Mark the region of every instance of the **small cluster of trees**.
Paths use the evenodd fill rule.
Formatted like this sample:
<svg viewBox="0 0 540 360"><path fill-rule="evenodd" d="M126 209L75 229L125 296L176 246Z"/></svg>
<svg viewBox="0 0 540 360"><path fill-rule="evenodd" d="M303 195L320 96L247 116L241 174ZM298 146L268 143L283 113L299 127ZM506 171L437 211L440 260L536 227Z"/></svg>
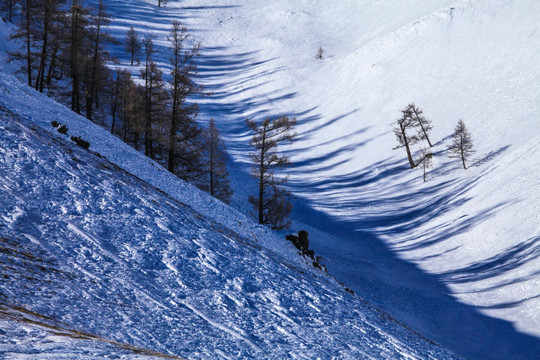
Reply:
<svg viewBox="0 0 540 360"><path fill-rule="evenodd" d="M432 129L432 122L423 115L423 111L413 103L411 103L401 110L402 116L396 120L394 131L398 144L394 149L405 148L409 164L412 169L420 166L423 170L423 179L426 180L426 170L432 166L433 153L428 148L434 147L428 135ZM450 158L460 158L464 169L467 168L466 163L470 157L474 152L472 138L463 121L460 118L454 132L452 143L448 149ZM426 146L420 150L420 157L415 161L412 154L412 145L416 144L425 140Z"/></svg>
<svg viewBox="0 0 540 360"><path fill-rule="evenodd" d="M11 53L10 60L21 64L20 71L29 85L69 105L73 111L105 126L110 126L110 131L138 150L159 162L171 172L205 190L225 202L230 202L231 191L225 165L227 152L213 119L207 128L200 127L196 120L199 112L197 103L188 100L196 95L203 95L203 89L194 81L197 71L195 60L200 50L200 45L186 46L189 36L185 27L178 22L173 22L168 38L170 44L168 81L164 81L163 72L154 60L156 52L151 35L141 36L132 28L127 31L125 44L133 65L137 59L140 81L137 85L130 70L124 69L110 69L118 61L111 57L106 49L106 44L119 43L106 31L111 19L103 0L98 0L94 7L82 0L3 0L1 4L9 19L19 25L12 37L23 45L20 50ZM144 63L139 63L141 56Z"/></svg>

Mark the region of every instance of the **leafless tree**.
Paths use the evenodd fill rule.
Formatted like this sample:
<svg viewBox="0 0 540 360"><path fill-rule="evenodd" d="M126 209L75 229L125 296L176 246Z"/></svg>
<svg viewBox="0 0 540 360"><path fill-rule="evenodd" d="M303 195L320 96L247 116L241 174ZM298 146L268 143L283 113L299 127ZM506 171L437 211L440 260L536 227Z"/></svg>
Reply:
<svg viewBox="0 0 540 360"><path fill-rule="evenodd" d="M410 115L413 120L414 125L418 128L418 138L421 140L425 140L429 143L429 147L433 147L433 146L429 138L429 131L432 129L431 120L427 119L423 114L423 111L413 103L411 103L406 108Z"/></svg>
<svg viewBox="0 0 540 360"><path fill-rule="evenodd" d="M420 139L416 134L412 135L410 133L415 127L416 124L414 120L412 111L408 105L402 112L402 116L396 122L394 129L394 133L399 144L393 149L405 148L407 153L408 160L411 168L415 168L416 166L412 156L411 149L411 145L417 143Z"/></svg>
<svg viewBox="0 0 540 360"><path fill-rule="evenodd" d="M232 191L230 187L229 176L226 166L228 156L225 144L213 119L211 119L208 127L204 132L202 145L204 162L203 169L206 175L202 182L200 187L211 195L219 199L228 204L232 195Z"/></svg>
<svg viewBox="0 0 540 360"><path fill-rule="evenodd" d="M285 141L291 142L296 135L293 131L296 120L283 116L273 120L266 118L260 125L253 121L247 120L247 124L254 133L251 143L255 148L255 152L251 153L251 158L254 165L252 173L258 180L258 196L250 196L249 201L254 207L258 214L258 223L271 226L274 229L280 229L287 228L290 223L288 217L292 209L292 204L286 199L288 192L280 186L287 181L287 177L280 177L275 174L276 169L285 167L290 164L288 156L278 154L277 149L279 144Z"/></svg>
<svg viewBox="0 0 540 360"><path fill-rule="evenodd" d="M420 157L416 165L421 167L423 171L423 181L426 182L426 178L427 170L433 166L433 153L428 150L429 149L423 148L420 152Z"/></svg>
<svg viewBox="0 0 540 360"><path fill-rule="evenodd" d="M141 72L141 77L144 81L145 115L144 141L145 149L145 155L154 159L154 149L153 145L154 140L153 133L154 122L158 120L159 103L164 101L164 84L162 78L162 72L154 61L153 58L153 54L155 53L152 36L148 36L143 39L143 43L145 56L145 65Z"/></svg>
<svg viewBox="0 0 540 360"><path fill-rule="evenodd" d="M462 119L460 119L454 130L453 139L448 149L450 153L449 157L454 158L460 158L464 169L467 169L466 163L470 157L475 151L473 148L473 144L472 140L471 135L467 129Z"/></svg>
<svg viewBox="0 0 540 360"><path fill-rule="evenodd" d="M126 34L126 47L129 52L131 56L131 66L135 65L134 64L134 60L137 59L137 61L139 61L138 56L141 49L141 41L139 36L135 29L132 27L130 27Z"/></svg>
<svg viewBox="0 0 540 360"><path fill-rule="evenodd" d="M70 21L70 25L68 29L69 46L68 57L68 65L71 81L71 109L80 115L81 112L81 95L85 72L87 72L90 49L89 36L90 18L89 20L90 9L84 6L81 0L72 0L71 4L69 17Z"/></svg>
<svg viewBox="0 0 540 360"><path fill-rule="evenodd" d="M174 20L168 39L172 46L172 55L169 61L172 67L170 82L171 111L169 125L167 167L170 172L176 173L182 178L189 180L188 174L192 174L196 171L199 154L194 143L198 141L201 130L195 121L198 114L198 105L194 102L189 103L187 99L191 96L202 93L202 87L193 81L198 69L194 61L199 53L200 45L198 44L189 49L185 49L185 43L188 38L187 29L178 22Z"/></svg>
<svg viewBox="0 0 540 360"><path fill-rule="evenodd" d="M16 39L23 43L24 47L10 53L10 61L20 61L24 64L18 72L21 73L25 73L28 86L32 86L36 69L36 64L39 60L36 54L36 50L39 46L38 41L41 37L38 32L41 27L39 25L36 21L40 9L36 0L21 0L21 21L16 31L11 35L11 39Z"/></svg>
<svg viewBox="0 0 540 360"><path fill-rule="evenodd" d="M87 92L86 90L86 115L88 119L92 119L92 114L93 108L98 102L100 90L107 87L107 85L110 81L110 72L105 64L110 58L108 53L103 46L105 42L113 42L112 36L103 29L110 23L110 15L106 12L106 8L103 0L99 0L97 6L96 13L91 16L91 27L90 38L91 54L88 60L88 72L86 75Z"/></svg>

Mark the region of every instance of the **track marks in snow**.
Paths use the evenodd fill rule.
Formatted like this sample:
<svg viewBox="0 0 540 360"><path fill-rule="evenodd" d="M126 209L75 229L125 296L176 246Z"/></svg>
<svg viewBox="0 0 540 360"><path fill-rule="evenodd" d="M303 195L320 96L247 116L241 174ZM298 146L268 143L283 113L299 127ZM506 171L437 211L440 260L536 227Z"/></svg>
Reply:
<svg viewBox="0 0 540 360"><path fill-rule="evenodd" d="M241 331L234 330L214 320L207 316L202 312L197 309L187 301L181 301L181 304L187 307L194 313L203 319L216 329L226 332L234 338L242 341L247 344L257 352L261 352L263 350L253 342L247 338L247 332L239 330Z"/></svg>

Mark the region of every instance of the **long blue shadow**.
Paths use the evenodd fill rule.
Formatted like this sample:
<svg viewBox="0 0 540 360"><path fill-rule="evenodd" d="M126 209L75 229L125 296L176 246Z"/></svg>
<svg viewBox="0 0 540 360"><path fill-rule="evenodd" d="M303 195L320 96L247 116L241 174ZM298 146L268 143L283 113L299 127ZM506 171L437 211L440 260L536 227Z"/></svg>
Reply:
<svg viewBox="0 0 540 360"><path fill-rule="evenodd" d="M329 272L352 289L361 297L374 304L415 329L431 340L438 343L466 359L538 359L540 352L540 339L517 331L510 322L483 315L479 310L483 308L463 304L453 297L445 284L450 276L464 281L494 276L504 271L509 271L524 262L538 256L538 238L495 259L489 259L484 263L451 273L436 275L426 273L412 263L402 260L375 234L366 227L367 219L360 222L341 220L313 209L305 199L298 199L295 203L294 218L340 239L338 243L333 243L327 239L318 239L310 236L310 243L317 254L322 254ZM462 228L470 226L468 219L457 226ZM487 216L488 211L475 221L482 221ZM518 304L510 303L500 305L511 307ZM440 236L453 236L449 233Z"/></svg>

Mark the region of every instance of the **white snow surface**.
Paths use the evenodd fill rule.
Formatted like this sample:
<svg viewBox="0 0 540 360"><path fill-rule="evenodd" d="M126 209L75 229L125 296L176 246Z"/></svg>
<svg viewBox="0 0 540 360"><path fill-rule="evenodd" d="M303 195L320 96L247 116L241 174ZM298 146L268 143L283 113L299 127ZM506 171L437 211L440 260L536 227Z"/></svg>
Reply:
<svg viewBox="0 0 540 360"><path fill-rule="evenodd" d="M17 303L100 336L185 357L386 358L451 356L392 323L380 324L380 316L366 320L373 308L363 300L466 359L540 359L540 1L413 0L370 1L276 0L271 2L232 0L170 0L165 7L157 8L154 1L108 0L109 10L115 18L109 29L116 37L123 38L129 26L156 35L161 65L167 66L167 35L173 18L184 22L196 41L202 41L199 80L213 95L201 100L201 121L214 117L228 144L235 191L233 206L245 216L212 200L84 120L19 84L2 71L1 106L24 119L15 132L13 122L4 123L2 233L59 261L62 270L72 267L81 280L55 281L65 285L56 294L38 294L59 302L37 301L37 294L17 289ZM309 230L310 244L317 254L322 255L330 274L357 293L352 297L326 276L299 264L295 251L278 236L253 224L245 200L254 185L248 174L249 132L244 120L285 115L296 117L298 137L294 143L283 148L296 165L290 169L290 190L294 193L294 230ZM435 164L425 184L420 171L409 170L404 150L391 150L396 145L391 124L401 115L399 111L413 101L433 121L432 139ZM462 118L472 133L476 150L468 170L463 170L458 160L448 158L446 149L457 120ZM88 156L52 130L49 121L57 120L70 126L70 135L82 135L104 159ZM120 45L111 49L128 69L128 57ZM138 304L143 309L118 311L118 304ZM14 191L15 173L31 174L17 183L21 189ZM87 299L113 299L99 307ZM324 47L324 60L314 59L317 48ZM74 293L67 284L81 290L84 296L71 299ZM94 319L84 312L92 310L101 314Z"/></svg>

